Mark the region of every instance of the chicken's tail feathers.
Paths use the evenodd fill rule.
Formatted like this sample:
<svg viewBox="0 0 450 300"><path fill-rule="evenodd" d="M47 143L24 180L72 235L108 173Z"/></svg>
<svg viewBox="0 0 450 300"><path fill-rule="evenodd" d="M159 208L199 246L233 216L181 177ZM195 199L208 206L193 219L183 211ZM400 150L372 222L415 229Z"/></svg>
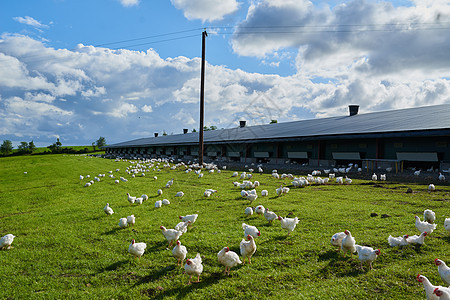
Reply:
<svg viewBox="0 0 450 300"><path fill-rule="evenodd" d="M357 244L355 246L356 252L360 253L359 252L362 246Z"/></svg>
<svg viewBox="0 0 450 300"><path fill-rule="evenodd" d="M200 253L197 253L195 259L198 260L199 263L203 262L202 261Z"/></svg>

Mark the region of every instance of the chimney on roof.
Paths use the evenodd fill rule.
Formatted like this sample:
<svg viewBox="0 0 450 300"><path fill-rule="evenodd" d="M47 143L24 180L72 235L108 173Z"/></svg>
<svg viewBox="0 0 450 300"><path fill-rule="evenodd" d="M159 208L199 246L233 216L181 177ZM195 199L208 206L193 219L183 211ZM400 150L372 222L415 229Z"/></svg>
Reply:
<svg viewBox="0 0 450 300"><path fill-rule="evenodd" d="M358 114L359 106L360 105L349 105L349 112L350 116L353 116Z"/></svg>
<svg viewBox="0 0 450 300"><path fill-rule="evenodd" d="M246 121L240 121L240 128L242 128L246 126Z"/></svg>
<svg viewBox="0 0 450 300"><path fill-rule="evenodd" d="M154 133L154 137L158 137L158 133Z"/></svg>
<svg viewBox="0 0 450 300"><path fill-rule="evenodd" d="M187 134L188 133L188 129L183 129L183 134Z"/></svg>

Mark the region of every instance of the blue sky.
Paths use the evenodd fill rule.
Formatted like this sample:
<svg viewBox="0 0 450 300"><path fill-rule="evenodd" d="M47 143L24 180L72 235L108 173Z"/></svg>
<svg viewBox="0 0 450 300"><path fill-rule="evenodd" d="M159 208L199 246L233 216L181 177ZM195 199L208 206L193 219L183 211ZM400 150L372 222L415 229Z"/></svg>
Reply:
<svg viewBox="0 0 450 300"><path fill-rule="evenodd" d="M16 146L22 141L33 141L40 146L50 145L59 137L63 145L88 145L103 135L109 144L150 136L155 132L179 135L183 128L197 128L202 27L207 29L206 124L226 128L238 126L238 120L245 118L250 125L265 124L275 117L279 122L347 114L348 104L359 104L361 113L381 110L449 103L450 3L444 0L386 1L357 0L343 1L267 0L178 0L164 1L134 0L18 0L12 1L0 0L0 119L0 141L10 139Z"/></svg>

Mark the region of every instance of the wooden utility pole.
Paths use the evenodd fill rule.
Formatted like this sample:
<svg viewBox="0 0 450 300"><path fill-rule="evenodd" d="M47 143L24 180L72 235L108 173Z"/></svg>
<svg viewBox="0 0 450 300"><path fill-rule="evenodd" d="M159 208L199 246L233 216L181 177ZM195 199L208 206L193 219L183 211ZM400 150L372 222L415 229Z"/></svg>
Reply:
<svg viewBox="0 0 450 300"><path fill-rule="evenodd" d="M199 164L203 166L203 160L204 144L203 140L204 128L204 88L205 66L205 39L207 35L207 34L206 30L202 32L202 52L201 73L201 77L200 98L200 124L199 145Z"/></svg>

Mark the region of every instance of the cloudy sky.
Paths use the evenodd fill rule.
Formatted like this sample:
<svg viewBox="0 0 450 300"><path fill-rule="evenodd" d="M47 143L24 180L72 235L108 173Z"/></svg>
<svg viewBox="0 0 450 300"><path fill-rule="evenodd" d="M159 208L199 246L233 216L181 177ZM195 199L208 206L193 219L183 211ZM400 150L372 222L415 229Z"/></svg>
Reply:
<svg viewBox="0 0 450 300"><path fill-rule="evenodd" d="M49 146L59 137L63 145L89 145L103 135L109 144L150 136L155 133L181 134L184 127L190 130L198 127L201 51L201 35L205 28L208 34L206 41L205 125L226 128L237 127L239 120L247 120L249 125L266 124L275 118L279 122L342 115L347 115L348 104L359 104L361 113L384 110L450 103L450 0L374 1L370 0L328 1L282 0L168 0L164 1L134 0L0 0L0 141L9 139L15 147L22 141L34 141L37 146Z"/></svg>

